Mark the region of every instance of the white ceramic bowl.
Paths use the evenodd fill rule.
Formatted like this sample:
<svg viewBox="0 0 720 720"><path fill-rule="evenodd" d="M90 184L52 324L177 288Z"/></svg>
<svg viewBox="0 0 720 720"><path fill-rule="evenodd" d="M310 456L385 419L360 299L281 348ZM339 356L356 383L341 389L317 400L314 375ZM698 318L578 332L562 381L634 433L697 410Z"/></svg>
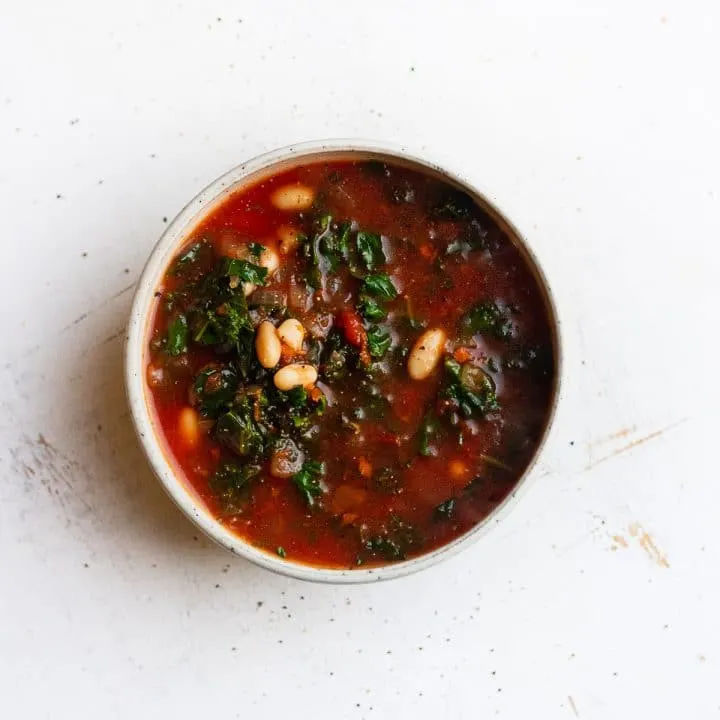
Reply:
<svg viewBox="0 0 720 720"><path fill-rule="evenodd" d="M125 377L127 397L138 437L152 467L167 493L184 513L210 538L229 551L270 570L305 580L333 583L358 583L396 578L428 567L455 554L475 541L503 518L527 486L537 457L547 438L558 400L561 371L560 335L558 317L549 287L537 260L520 234L488 197L458 175L411 154L405 148L363 140L330 140L299 144L264 154L231 170L200 192L172 221L153 250L140 278L133 301L125 343ZM463 189L483 206L507 232L524 255L543 291L554 330L554 344L556 371L551 408L546 426L534 457L513 490L489 516L459 538L429 553L401 562L375 568L341 569L319 568L285 559L258 549L231 532L216 520L184 479L158 437L161 431L148 401L146 369L153 295L174 255L198 223L235 191L287 167L320 157L353 157L386 159L395 163L413 166Z"/></svg>

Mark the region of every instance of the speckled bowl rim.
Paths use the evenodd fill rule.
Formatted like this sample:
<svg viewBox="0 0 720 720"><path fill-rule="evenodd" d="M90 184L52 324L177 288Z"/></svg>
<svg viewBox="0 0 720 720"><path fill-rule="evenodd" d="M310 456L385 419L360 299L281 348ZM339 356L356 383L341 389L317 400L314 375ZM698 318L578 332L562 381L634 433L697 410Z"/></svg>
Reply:
<svg viewBox="0 0 720 720"><path fill-rule="evenodd" d="M124 350L126 395L137 436L153 470L166 492L187 517L208 537L227 550L269 570L303 580L339 584L365 583L401 577L424 569L453 556L476 541L504 518L528 487L533 469L550 433L560 395L562 364L560 321L550 286L539 262L522 234L499 208L493 197L459 175L398 145L362 139L333 139L300 143L265 153L232 169L203 189L170 223L152 251L137 284L126 333ZM320 568L284 559L254 547L218 522L175 470L160 439L146 395L147 340L154 294L173 255L203 218L229 195L250 181L256 182L258 176L273 174L275 165L295 164L305 158L315 160L324 153L350 155L378 155L427 169L468 192L503 223L530 265L544 294L554 333L555 375L551 404L543 433L533 457L511 492L486 518L455 540L433 551L402 562L377 567L350 569Z"/></svg>

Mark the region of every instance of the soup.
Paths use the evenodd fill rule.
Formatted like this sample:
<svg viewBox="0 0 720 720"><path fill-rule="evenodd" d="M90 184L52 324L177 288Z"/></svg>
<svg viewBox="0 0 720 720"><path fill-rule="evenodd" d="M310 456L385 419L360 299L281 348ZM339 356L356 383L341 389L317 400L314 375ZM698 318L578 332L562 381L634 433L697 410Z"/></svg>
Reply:
<svg viewBox="0 0 720 720"><path fill-rule="evenodd" d="M461 536L481 521L510 493L535 454L547 424L555 385L554 338L546 297L524 255L494 216L462 191L428 172L378 160L356 158L309 162L280 171L230 195L196 227L168 267L157 293L148 354L147 383L159 433L178 472L221 524L252 545L292 561L326 568L353 568L385 564L427 553Z"/></svg>

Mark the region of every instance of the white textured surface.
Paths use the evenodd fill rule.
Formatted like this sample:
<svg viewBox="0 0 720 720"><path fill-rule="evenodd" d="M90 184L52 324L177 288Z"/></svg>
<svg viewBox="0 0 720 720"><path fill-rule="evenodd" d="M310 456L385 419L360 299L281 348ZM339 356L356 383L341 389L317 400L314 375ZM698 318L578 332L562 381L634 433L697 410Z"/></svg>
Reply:
<svg viewBox="0 0 720 720"><path fill-rule="evenodd" d="M7 718L487 718L710 718L720 714L720 493L716 458L720 285L719 4L684 0L393 2L67 2L3 3L0 25L0 363L0 705ZM553 281L564 322L567 355L565 401L533 487L505 524L463 555L417 576L377 586L335 589L278 578L210 547L172 506L151 477L133 437L121 387L120 343L134 279L168 218L213 177L260 151L304 139L355 135L398 141L441 157L492 192L530 239Z"/></svg>

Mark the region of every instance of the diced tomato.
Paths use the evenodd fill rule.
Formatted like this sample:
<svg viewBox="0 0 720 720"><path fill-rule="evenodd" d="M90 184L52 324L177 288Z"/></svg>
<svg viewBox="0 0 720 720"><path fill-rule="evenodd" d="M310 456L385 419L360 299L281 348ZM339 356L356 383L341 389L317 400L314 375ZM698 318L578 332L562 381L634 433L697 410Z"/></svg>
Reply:
<svg viewBox="0 0 720 720"><path fill-rule="evenodd" d="M455 350L453 354L454 359L459 363L464 363L471 359L472 356L468 349L463 347L460 347Z"/></svg>
<svg viewBox="0 0 720 720"><path fill-rule="evenodd" d="M371 361L368 349L367 333L359 316L354 310L345 309L340 312L336 319L337 326L343 329L346 339L351 345L359 348L361 362L366 365L369 365Z"/></svg>
<svg viewBox="0 0 720 720"><path fill-rule="evenodd" d="M362 476L366 478L370 478L372 474L372 466L368 459L364 457L360 457L358 461L359 472Z"/></svg>
<svg viewBox="0 0 720 720"><path fill-rule="evenodd" d="M436 254L436 252L432 246L428 243L425 243L420 246L420 254L425 258L429 260L433 260Z"/></svg>

